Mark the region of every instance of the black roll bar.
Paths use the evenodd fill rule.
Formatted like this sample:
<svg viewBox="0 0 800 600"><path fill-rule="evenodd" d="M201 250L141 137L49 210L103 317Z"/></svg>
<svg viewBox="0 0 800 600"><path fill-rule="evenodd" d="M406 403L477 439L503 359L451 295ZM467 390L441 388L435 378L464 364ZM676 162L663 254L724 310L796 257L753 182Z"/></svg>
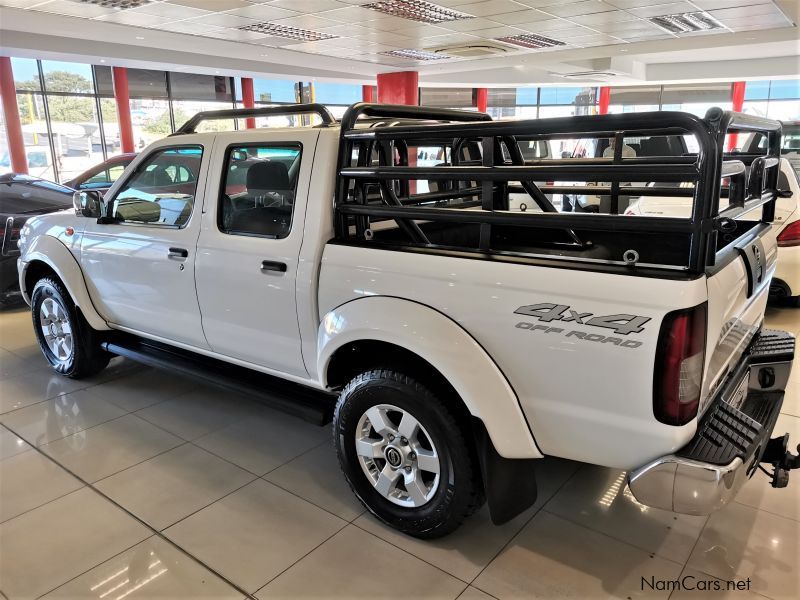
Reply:
<svg viewBox="0 0 800 600"><path fill-rule="evenodd" d="M583 232L624 232L654 234L686 234L690 246L684 269L699 274L716 261L717 232L730 224L722 222L762 207L761 222L773 220L780 152L781 125L775 121L711 108L703 118L691 114L671 111L529 120L494 121L486 114L455 110L359 103L347 110L341 124L335 224L337 238L344 241L354 239L349 227L356 222L356 239L370 241L369 220L436 221L480 225L479 252L492 252L492 226L518 226ZM523 160L517 140L549 140L604 137L617 139L613 158ZM619 217L621 195L692 197L691 218ZM693 136L699 149L683 156L624 158L622 152L624 137ZM612 215L554 213L546 193L609 195ZM769 144L764 156L725 154L725 134L734 132L757 132L766 135ZM417 167L409 163L408 147L443 144L452 158L434 167ZM416 180L466 182L468 187L417 195L408 192L410 182ZM527 192L543 212L509 212L503 199L507 191ZM459 197L481 197L477 210L429 205L434 201ZM482 159L461 161L457 150L468 141L482 146ZM383 190L384 206L369 203L364 189L375 185ZM392 148L395 156L384 150L377 161L362 154L373 147ZM599 182L582 185L541 185L545 180ZM360 117L375 117L383 120L370 127L358 127ZM637 180L673 184L664 186L623 185ZM719 214L719 197L730 197L732 206ZM497 156L504 143L511 161ZM417 234L411 243L426 245ZM730 185L722 188L722 178L730 179ZM357 165L353 164L354 151L359 150ZM741 192L748 178L745 196Z"/></svg>
<svg viewBox="0 0 800 600"><path fill-rule="evenodd" d="M315 114L320 117L324 125L329 126L335 124L336 120L330 112L324 105L316 103L295 104L253 108L227 109L222 110L198 112L182 125L173 135L178 135L194 133L198 125L202 122L210 120L215 120L277 116L287 115Z"/></svg>

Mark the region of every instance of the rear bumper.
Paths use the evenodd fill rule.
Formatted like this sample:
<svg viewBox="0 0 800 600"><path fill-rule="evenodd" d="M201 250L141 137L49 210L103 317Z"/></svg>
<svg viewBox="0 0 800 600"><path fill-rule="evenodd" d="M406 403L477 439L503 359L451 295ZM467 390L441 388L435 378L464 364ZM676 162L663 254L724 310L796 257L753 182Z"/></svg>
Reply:
<svg viewBox="0 0 800 600"><path fill-rule="evenodd" d="M795 343L793 335L783 332L764 330L756 339L736 370L729 378L699 423L697 432L690 442L676 453L659 458L631 472L628 478L629 487L635 498L642 504L683 514L700 515L708 514L730 502L743 484L755 471L770 439L783 401L784 391L791 369Z"/></svg>

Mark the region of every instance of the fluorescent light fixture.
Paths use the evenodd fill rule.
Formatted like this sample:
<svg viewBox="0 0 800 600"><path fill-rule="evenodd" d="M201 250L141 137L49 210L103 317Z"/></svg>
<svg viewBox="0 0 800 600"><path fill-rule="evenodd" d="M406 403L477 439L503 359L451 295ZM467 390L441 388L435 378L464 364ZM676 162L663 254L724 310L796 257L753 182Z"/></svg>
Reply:
<svg viewBox="0 0 800 600"><path fill-rule="evenodd" d="M475 18L473 15L421 0L386 0L363 5L363 8L371 9L389 15L425 23L438 23L466 19Z"/></svg>
<svg viewBox="0 0 800 600"><path fill-rule="evenodd" d="M723 29L723 25L708 13L701 11L695 12L683 13L650 17L648 20L665 31L675 34L690 33Z"/></svg>
<svg viewBox="0 0 800 600"><path fill-rule="evenodd" d="M153 0L72 0L73 2L85 4L90 4L102 7L120 10L135 8L152 3Z"/></svg>
<svg viewBox="0 0 800 600"><path fill-rule="evenodd" d="M533 34L523 34L519 35L503 37L495 39L498 41L530 49L540 49L558 46L563 46L567 44L562 41L547 37Z"/></svg>
<svg viewBox="0 0 800 600"><path fill-rule="evenodd" d="M410 49L397 49L380 53L387 56L416 60L421 60L425 61L430 60L438 60L452 58L447 55L434 52L430 52L422 50Z"/></svg>
<svg viewBox="0 0 800 600"><path fill-rule="evenodd" d="M272 36L305 41L317 41L331 39L339 37L335 35L309 30L266 22L261 22L236 28L244 31L249 31L266 34Z"/></svg>

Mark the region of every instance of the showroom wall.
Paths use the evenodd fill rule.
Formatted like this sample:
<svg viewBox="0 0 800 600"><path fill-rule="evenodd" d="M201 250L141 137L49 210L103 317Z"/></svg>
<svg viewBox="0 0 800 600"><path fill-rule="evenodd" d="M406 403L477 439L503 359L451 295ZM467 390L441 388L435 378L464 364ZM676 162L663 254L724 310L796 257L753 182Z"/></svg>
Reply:
<svg viewBox="0 0 800 600"><path fill-rule="evenodd" d="M66 181L101 160L121 152L110 66L16 58L11 58L30 175L58 181ZM241 78L139 69L128 69L129 87L136 150L170 133L197 111L242 106ZM597 109L598 87L525 87L489 89L488 110L496 118L541 118L595 113ZM731 109L731 83L705 83L684 85L611 87L610 113L656 110L683 110L702 116L711 105ZM296 102L300 98L325 104L339 118L349 104L362 100L361 85L254 79L255 105L265 105ZM746 84L744 112L786 120L800 119L800 80L750 81ZM473 109L473 91L465 88L420 88L420 103L434 106ZM0 113L0 173L10 170L4 124ZM296 117L276 117L257 121L257 125L295 125ZM220 130L244 127L244 122L209 121L204 127Z"/></svg>

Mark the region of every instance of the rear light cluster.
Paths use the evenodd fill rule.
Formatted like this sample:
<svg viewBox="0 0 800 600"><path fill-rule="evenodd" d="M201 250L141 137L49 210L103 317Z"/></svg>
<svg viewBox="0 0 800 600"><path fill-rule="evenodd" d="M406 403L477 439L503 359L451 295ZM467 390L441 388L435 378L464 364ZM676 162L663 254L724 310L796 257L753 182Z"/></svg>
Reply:
<svg viewBox="0 0 800 600"><path fill-rule="evenodd" d="M800 246L800 220L792 223L785 228L777 237L777 245L781 247Z"/></svg>
<svg viewBox="0 0 800 600"><path fill-rule="evenodd" d="M695 418L698 412L701 393L705 356L707 317L706 303L692 308L672 312L666 315L661 327L656 357L656 368L654 382L654 415L660 422L671 425L683 425Z"/></svg>

